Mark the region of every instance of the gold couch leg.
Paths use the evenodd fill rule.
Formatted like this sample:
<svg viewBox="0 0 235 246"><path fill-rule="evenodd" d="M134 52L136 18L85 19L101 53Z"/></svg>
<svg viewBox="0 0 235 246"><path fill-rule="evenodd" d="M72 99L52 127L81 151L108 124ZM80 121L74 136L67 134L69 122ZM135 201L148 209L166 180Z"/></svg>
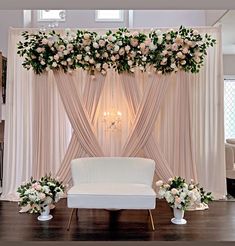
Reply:
<svg viewBox="0 0 235 246"><path fill-rule="evenodd" d="M152 210L148 210L151 222L153 232L155 229L153 218L151 211Z"/></svg>
<svg viewBox="0 0 235 246"><path fill-rule="evenodd" d="M75 208L73 208L70 215L69 221L67 227L67 231L69 231L72 218Z"/></svg>

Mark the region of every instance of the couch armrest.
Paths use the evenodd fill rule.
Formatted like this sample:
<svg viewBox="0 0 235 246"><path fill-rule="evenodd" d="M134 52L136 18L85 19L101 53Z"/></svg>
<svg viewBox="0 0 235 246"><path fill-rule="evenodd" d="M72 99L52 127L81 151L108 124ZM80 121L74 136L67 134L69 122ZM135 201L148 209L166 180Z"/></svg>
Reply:
<svg viewBox="0 0 235 246"><path fill-rule="evenodd" d="M225 150L226 166L226 170L233 170L234 168L234 154L235 148L232 147L231 144L225 144Z"/></svg>

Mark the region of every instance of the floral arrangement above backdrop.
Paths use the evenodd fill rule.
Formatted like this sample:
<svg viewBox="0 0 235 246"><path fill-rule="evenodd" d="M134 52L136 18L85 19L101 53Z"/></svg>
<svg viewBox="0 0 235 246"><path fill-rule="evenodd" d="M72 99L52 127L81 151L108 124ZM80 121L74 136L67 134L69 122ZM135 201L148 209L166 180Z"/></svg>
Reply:
<svg viewBox="0 0 235 246"><path fill-rule="evenodd" d="M114 68L120 73L125 71L129 72L133 72L137 66L140 70L145 71L152 67L160 74L164 74L174 72L181 70L188 72L197 73L203 64L205 56L207 55L207 48L214 45L217 41L207 34L203 35L196 30L191 28L186 28L181 26L178 30L169 30L165 32L158 30L152 30L147 34L135 31L131 32L125 28L121 28L114 32L110 30L103 35L86 30L66 31L66 35L62 35L53 30L48 33L41 31L34 33L26 31L22 33L23 41L18 42L18 54L24 58L23 65L26 69L32 68L37 75L45 71L62 69L66 72L70 72L77 68L82 68L89 71L93 74L100 71L104 76L109 68Z"/></svg>
<svg viewBox="0 0 235 246"><path fill-rule="evenodd" d="M165 183L164 184L162 180L157 181L156 184L159 190L158 191L158 197L159 199L163 199L163 198L167 201L170 206L170 207L185 210L187 210L187 208L199 205L202 203L208 204L208 202L213 200L213 198L211 192L205 192L204 189L197 184L196 184L193 179L188 185L185 180L186 179L184 179L180 177L174 177L173 179L171 178Z"/></svg>
<svg viewBox="0 0 235 246"><path fill-rule="evenodd" d="M52 204L53 204L59 201L59 199L63 197L65 188L63 184L58 180L56 178L52 178L51 175L46 175L43 177L38 181L36 180L32 177L28 183L24 183L20 186L18 187L17 192L19 193L19 197L20 199L18 204L22 209L21 213L22 212L37 213L43 212L45 206Z"/></svg>

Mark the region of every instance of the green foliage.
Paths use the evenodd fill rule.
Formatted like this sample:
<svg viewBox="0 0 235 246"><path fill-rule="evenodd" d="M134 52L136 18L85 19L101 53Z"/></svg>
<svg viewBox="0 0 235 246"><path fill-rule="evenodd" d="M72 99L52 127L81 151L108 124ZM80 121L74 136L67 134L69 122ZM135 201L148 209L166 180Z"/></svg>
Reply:
<svg viewBox="0 0 235 246"><path fill-rule="evenodd" d="M62 35L53 30L47 33L42 31L31 33L27 31L22 33L22 40L17 43L18 50L17 52L23 59L23 66L27 69L32 69L37 75L45 71L62 69L65 72L70 72L77 68L82 68L93 73L100 72L105 75L108 68L113 68L120 73L125 72L133 72L138 67L142 72L154 67L158 73L163 74L171 73L180 70L193 73L198 73L202 65L207 54L207 49L214 46L217 41L208 34L202 35L192 28L186 28L181 26L178 30L170 30L166 32L162 32L159 30L151 30L148 34L139 32L131 32L126 28L121 28L114 32L109 30L103 35L99 35L95 32L84 30L78 30L75 32L67 31L65 35Z"/></svg>

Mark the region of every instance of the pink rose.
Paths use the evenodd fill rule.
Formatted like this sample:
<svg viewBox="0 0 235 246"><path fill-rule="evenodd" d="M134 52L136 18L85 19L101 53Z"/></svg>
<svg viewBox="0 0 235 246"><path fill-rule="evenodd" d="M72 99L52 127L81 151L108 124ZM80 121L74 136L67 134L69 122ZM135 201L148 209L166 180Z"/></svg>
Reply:
<svg viewBox="0 0 235 246"><path fill-rule="evenodd" d="M133 47L134 47L138 46L138 39L132 38L131 38L130 42Z"/></svg>

